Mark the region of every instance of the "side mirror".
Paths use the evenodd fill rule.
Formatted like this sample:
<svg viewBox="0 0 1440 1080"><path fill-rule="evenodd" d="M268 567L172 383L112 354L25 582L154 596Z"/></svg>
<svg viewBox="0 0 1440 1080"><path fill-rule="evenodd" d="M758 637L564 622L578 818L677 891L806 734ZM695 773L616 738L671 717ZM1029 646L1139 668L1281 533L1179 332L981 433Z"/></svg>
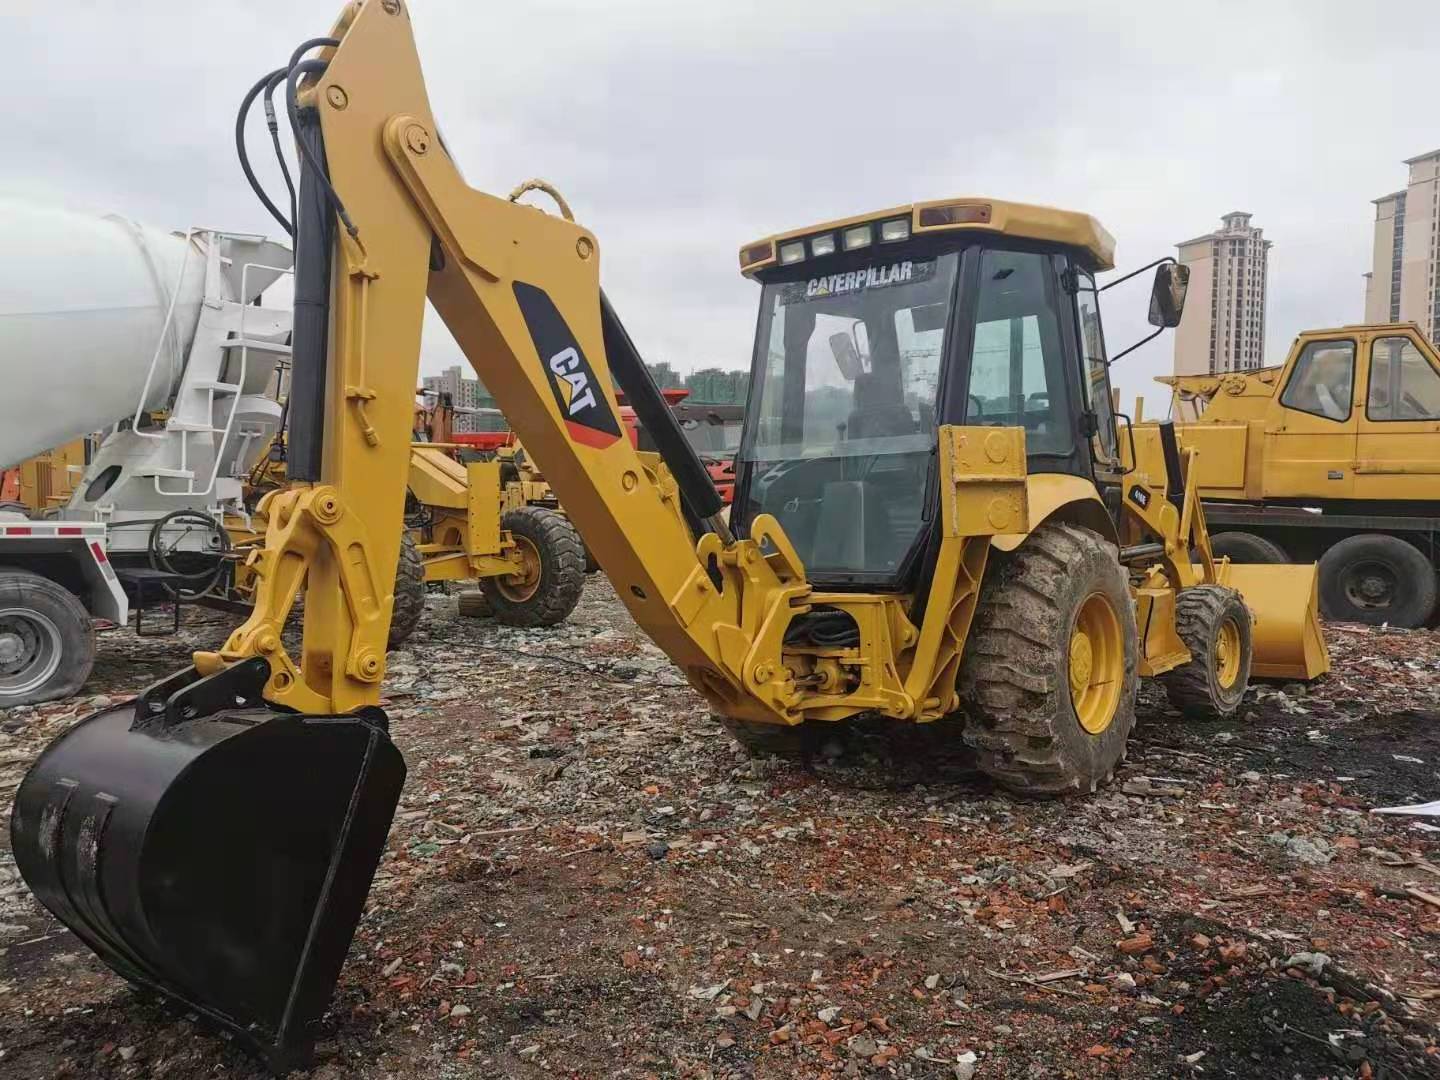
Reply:
<svg viewBox="0 0 1440 1080"><path fill-rule="evenodd" d="M1181 264L1166 262L1156 268L1148 316L1149 324L1161 328L1174 328L1180 324L1186 300L1190 271L1189 267Z"/></svg>
<svg viewBox="0 0 1440 1080"><path fill-rule="evenodd" d="M838 332L829 336L829 345L838 368L846 380L852 382L863 372L863 365L858 351L850 334L845 332Z"/></svg>

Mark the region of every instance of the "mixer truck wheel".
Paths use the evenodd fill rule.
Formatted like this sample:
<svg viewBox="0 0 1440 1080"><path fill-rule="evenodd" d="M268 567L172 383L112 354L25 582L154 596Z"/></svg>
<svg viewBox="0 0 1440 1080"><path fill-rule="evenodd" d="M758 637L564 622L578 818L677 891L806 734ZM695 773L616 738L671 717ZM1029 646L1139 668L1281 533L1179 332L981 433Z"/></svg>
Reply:
<svg viewBox="0 0 1440 1080"><path fill-rule="evenodd" d="M1421 551L1401 538L1385 534L1362 534L1347 537L1330 547L1319 560L1319 598L1323 613L1330 618L1367 624L1411 628L1424 626L1435 607L1437 598L1436 570Z"/></svg>
<svg viewBox="0 0 1440 1080"><path fill-rule="evenodd" d="M1054 796L1091 792L1110 779L1124 758L1135 719L1139 641L1129 583L1114 546L1089 529L1061 523L1040 525L1008 558L991 555L973 628L964 647L959 681L968 716L963 739L976 750L980 767L1001 785L1021 795Z"/></svg>
<svg viewBox="0 0 1440 1080"><path fill-rule="evenodd" d="M32 572L13 569L0 569L0 709L69 697L79 691L91 673L95 658L95 640L91 616L73 594L53 581Z"/></svg>
<svg viewBox="0 0 1440 1080"><path fill-rule="evenodd" d="M405 642L420 622L424 612L426 590L423 561L412 534L406 532L403 536L397 566L393 605L387 645L392 649Z"/></svg>
<svg viewBox="0 0 1440 1080"><path fill-rule="evenodd" d="M524 506L504 512L500 527L510 535L522 560L522 569L515 574L482 579L481 586L497 620L504 624L519 627L553 626L565 620L577 604L584 586L585 572L584 544L574 526L563 514L540 507Z"/></svg>
<svg viewBox="0 0 1440 1080"><path fill-rule="evenodd" d="M1232 563L1251 564L1286 564L1292 561L1289 555L1280 545L1265 537L1255 534L1237 531L1228 531L1213 535L1211 541L1213 554L1217 558L1228 556Z"/></svg>
<svg viewBox="0 0 1440 1080"><path fill-rule="evenodd" d="M1216 585L1200 585L1180 591L1176 603L1176 632L1191 652L1191 661L1160 676L1171 704L1189 719L1222 719L1233 715L1240 706L1249 683L1252 661L1252 615L1237 591Z"/></svg>

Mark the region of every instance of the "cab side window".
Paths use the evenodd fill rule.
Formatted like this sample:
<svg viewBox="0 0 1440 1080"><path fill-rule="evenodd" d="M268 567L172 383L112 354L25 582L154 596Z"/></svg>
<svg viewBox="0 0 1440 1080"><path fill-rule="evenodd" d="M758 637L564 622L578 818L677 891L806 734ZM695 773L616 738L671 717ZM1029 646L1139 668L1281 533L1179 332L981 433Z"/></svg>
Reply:
<svg viewBox="0 0 1440 1080"><path fill-rule="evenodd" d="M1353 341L1315 341L1306 345L1295 365L1288 383L1280 399L1283 406L1337 422L1348 420L1352 410L1355 361L1355 345Z"/></svg>
<svg viewBox="0 0 1440 1080"><path fill-rule="evenodd" d="M1097 288L1093 277L1088 272L1077 268L1075 272L1077 323L1087 408L1097 417L1098 429L1094 442L1096 458L1103 462L1114 463L1119 461L1103 330L1100 314Z"/></svg>
<svg viewBox="0 0 1440 1080"><path fill-rule="evenodd" d="M1400 336L1377 338L1372 345L1366 415L1371 421L1440 420L1440 376L1410 339Z"/></svg>
<svg viewBox="0 0 1440 1080"><path fill-rule="evenodd" d="M983 253L980 268L980 284L965 423L982 426L1024 426L1028 453L1068 454L1073 444L1064 396L1065 386L1058 285L1049 255L990 249Z"/></svg>

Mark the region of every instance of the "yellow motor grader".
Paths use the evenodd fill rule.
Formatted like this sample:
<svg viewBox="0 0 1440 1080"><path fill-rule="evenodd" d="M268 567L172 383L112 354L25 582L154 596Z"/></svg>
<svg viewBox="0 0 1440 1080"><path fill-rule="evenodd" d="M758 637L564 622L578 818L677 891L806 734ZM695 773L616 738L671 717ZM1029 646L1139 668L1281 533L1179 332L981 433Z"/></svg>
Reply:
<svg viewBox="0 0 1440 1080"><path fill-rule="evenodd" d="M296 273L288 485L265 498L266 540L253 556L255 608L221 648L127 702L80 721L45 752L20 786L11 823L15 860L37 897L118 972L214 1020L282 1071L306 1056L339 971L382 850L406 770L379 704L411 449L413 394L427 296L496 398L636 620L737 738L763 749L861 714L949 726L1000 784L1024 794L1088 793L1125 757L1140 676L1158 676L1185 712L1225 715L1238 708L1254 664L1301 678L1327 664L1314 611L1314 568L1277 568L1264 610L1247 606L1242 572L1214 559L1188 467L1170 432L1151 453L1125 463L1112 410L1095 274L1113 266L1113 239L1088 215L977 197L906 204L764 238L740 250L741 271L760 286L760 317L730 516L600 286L600 240L575 220L470 188L431 114L404 0L350 3L327 36L305 42L259 85L282 81L302 165L296 219ZM1156 269L1151 316L1159 329L1179 322L1186 274L1167 260ZM659 460L638 456L620 421L614 378L660 449ZM280 630L302 585L306 598L300 655L289 653Z"/></svg>

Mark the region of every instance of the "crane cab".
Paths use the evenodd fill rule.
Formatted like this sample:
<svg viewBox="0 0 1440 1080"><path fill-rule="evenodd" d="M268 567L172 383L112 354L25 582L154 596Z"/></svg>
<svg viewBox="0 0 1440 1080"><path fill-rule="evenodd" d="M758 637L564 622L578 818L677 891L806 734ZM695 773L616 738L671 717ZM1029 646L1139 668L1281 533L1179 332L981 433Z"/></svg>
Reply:
<svg viewBox="0 0 1440 1080"><path fill-rule="evenodd" d="M908 591L924 561L936 500L937 425L1024 427L1029 474L1067 474L1090 481L1120 467L1095 273L1113 268L1113 238L1086 214L987 199L958 199L907 205L768 237L741 248L741 273L762 285L749 400L737 461L737 484L732 520L742 536L756 514L774 514L794 544L812 581L826 587Z"/></svg>

